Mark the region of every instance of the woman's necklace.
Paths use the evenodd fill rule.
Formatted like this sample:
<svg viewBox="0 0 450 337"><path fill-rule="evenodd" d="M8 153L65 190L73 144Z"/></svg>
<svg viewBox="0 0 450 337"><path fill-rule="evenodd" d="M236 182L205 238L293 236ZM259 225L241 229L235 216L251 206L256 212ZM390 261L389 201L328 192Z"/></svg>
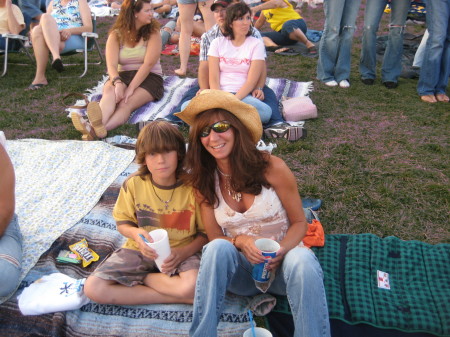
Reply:
<svg viewBox="0 0 450 337"><path fill-rule="evenodd" d="M152 184L151 183L154 192L157 197L160 201L161 203L165 204L165 210L168 210L169 206L169 204L172 200L176 186L172 189L172 192L169 200L163 200L157 193L155 189L153 180L151 180Z"/></svg>
<svg viewBox="0 0 450 337"><path fill-rule="evenodd" d="M235 192L231 187L231 182L230 184L231 179L231 175L226 174L224 173L217 167L218 172L224 177L225 184L225 188L232 199L238 202L240 202L242 198L242 194L239 192Z"/></svg>

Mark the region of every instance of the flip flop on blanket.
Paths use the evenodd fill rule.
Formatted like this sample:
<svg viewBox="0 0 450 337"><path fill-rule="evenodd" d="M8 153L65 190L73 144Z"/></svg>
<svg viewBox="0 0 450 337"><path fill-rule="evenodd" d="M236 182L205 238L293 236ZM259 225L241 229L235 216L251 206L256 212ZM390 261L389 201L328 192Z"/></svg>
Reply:
<svg viewBox="0 0 450 337"><path fill-rule="evenodd" d="M295 50L295 49L287 47L275 46L270 46L265 49L269 52L274 52L275 54L293 56L301 54Z"/></svg>
<svg viewBox="0 0 450 337"><path fill-rule="evenodd" d="M87 107L87 114L89 121L93 128L97 137L102 138L106 138L107 134L107 131L102 121L102 111L100 107L98 102L90 102Z"/></svg>

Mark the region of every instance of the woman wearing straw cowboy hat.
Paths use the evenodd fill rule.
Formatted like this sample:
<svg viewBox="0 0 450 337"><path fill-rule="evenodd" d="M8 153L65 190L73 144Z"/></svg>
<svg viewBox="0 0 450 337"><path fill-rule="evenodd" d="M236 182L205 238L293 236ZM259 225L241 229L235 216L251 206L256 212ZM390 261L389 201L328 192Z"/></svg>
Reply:
<svg viewBox="0 0 450 337"><path fill-rule="evenodd" d="M295 336L329 336L330 332L322 269L312 251L302 246L302 239L306 232L307 226L295 177L282 159L258 150L255 145L262 135L261 121L255 108L242 102L230 93L218 90L204 90L192 100L186 109L175 115L191 126L186 164L187 180L196 190L202 216L210 243L204 248L196 288L193 319L190 336L216 336L218 324L226 291L245 296L255 295L261 292L252 278L252 264L263 262L261 252L255 245L255 240L263 237L275 239L281 247L269 264L273 275L266 291L270 293L288 296L294 318Z"/></svg>

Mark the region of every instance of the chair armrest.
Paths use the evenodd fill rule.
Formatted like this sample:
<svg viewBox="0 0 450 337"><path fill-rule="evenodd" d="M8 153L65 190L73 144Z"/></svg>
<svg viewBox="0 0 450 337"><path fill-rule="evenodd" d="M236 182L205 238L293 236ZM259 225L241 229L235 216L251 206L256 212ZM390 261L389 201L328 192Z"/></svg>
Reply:
<svg viewBox="0 0 450 337"><path fill-rule="evenodd" d="M5 34L1 34L2 37L5 38L18 39L24 41L28 41L28 37L22 35L6 33Z"/></svg>
<svg viewBox="0 0 450 337"><path fill-rule="evenodd" d="M98 38L98 34L97 33L89 32L83 32L82 35L84 37Z"/></svg>

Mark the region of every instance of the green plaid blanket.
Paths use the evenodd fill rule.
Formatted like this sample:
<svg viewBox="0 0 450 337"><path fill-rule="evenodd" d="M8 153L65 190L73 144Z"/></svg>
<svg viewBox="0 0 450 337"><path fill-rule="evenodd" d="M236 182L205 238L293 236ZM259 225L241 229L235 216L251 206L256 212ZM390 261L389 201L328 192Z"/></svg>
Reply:
<svg viewBox="0 0 450 337"><path fill-rule="evenodd" d="M338 319L351 324L365 323L380 328L388 328L408 332L424 332L440 336L450 336L450 244L432 245L417 241L404 241L394 237L380 238L371 234L361 234L359 235L326 235L325 247L313 249L324 271L324 280L331 319ZM289 306L285 297L279 297L274 311L289 313Z"/></svg>

